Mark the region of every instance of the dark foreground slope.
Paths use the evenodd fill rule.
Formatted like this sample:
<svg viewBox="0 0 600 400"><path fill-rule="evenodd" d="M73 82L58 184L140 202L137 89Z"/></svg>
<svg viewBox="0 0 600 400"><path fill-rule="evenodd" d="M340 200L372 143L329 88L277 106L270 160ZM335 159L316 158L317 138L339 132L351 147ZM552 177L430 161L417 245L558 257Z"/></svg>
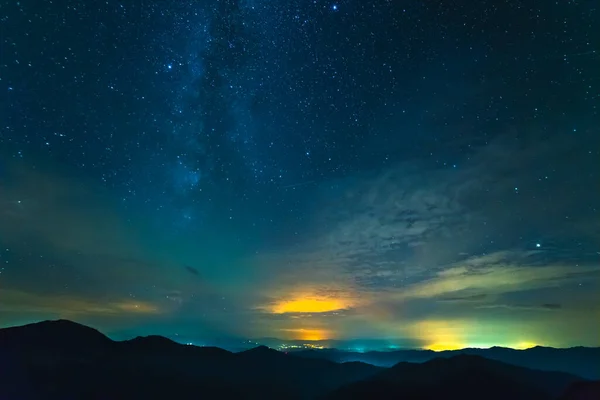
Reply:
<svg viewBox="0 0 600 400"><path fill-rule="evenodd" d="M561 396L559 400L600 400L600 381L587 381L585 382L578 382L570 386L566 392Z"/></svg>
<svg viewBox="0 0 600 400"><path fill-rule="evenodd" d="M182 345L160 336L141 337L123 342L113 341L94 329L68 321L48 321L19 327L0 330L0 399L172 399L302 399L319 398L342 399L376 399L381 398L432 399L440 396L464 399L476 398L503 399L554 399L578 378L567 374L534 371L476 357L464 356L435 360L422 364L400 363L389 370L362 363L336 363L328 360L297 357L262 347L235 354L221 349Z"/></svg>
<svg viewBox="0 0 600 400"><path fill-rule="evenodd" d="M0 399L146 399L150 398L199 399L211 398L226 399L278 399L311 398L322 395L343 385L369 377L382 370L376 366L360 363L340 364L325 360L310 360L292 356L263 347L240 353L231 353L221 349L181 345L163 337L153 336L118 342L113 341L94 329L68 321L60 320L40 323L0 330Z"/></svg>
<svg viewBox="0 0 600 400"><path fill-rule="evenodd" d="M400 363L366 380L348 385L333 392L328 398L332 400L343 399L415 399L424 400L444 398L469 399L485 399L496 400L507 399L540 400L556 398L573 384L580 381L578 377L559 372L550 372L531 370L476 356L461 355L451 358L437 358L421 364Z"/></svg>

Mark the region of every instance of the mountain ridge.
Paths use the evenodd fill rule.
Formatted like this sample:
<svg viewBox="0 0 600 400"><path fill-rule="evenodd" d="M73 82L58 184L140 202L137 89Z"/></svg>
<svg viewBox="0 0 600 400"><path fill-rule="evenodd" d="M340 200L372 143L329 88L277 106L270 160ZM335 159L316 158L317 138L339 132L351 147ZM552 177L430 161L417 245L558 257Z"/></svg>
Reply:
<svg viewBox="0 0 600 400"><path fill-rule="evenodd" d="M391 367L401 361L414 362L425 362L431 359L453 357L462 354L480 355L486 358L534 369L548 371L561 371L584 377L588 379L600 379L600 348L579 346L568 348L556 348L540 346L528 349L519 350L497 346L485 349L469 348L436 352L429 350L402 350L358 352L346 351L337 349L313 350L296 350L291 353L301 357L314 358L324 358L337 362L360 361L383 367Z"/></svg>
<svg viewBox="0 0 600 400"><path fill-rule="evenodd" d="M478 376L492 387L497 386L499 392L518 398L550 400L564 392L574 383L584 381L579 377L560 372L549 372L529 369L474 355L460 354L454 357L439 357L423 363L400 362L388 369L361 362L337 362L327 359L303 357L292 352L284 353L262 345L237 354L215 347L200 347L181 344L164 337L153 335L115 342L97 330L66 320L48 321L0 330L0 397L28 399L96 398L100 395L111 398L152 398L172 396L173 387L183 394L179 398L196 398L198 393L204 393L208 398L305 399L321 398L334 399L361 398L354 396L366 390L364 398L385 398L386 388L391 392L406 395L423 394L423 399L436 398L441 391L467 395L478 393L470 382L473 376ZM368 397L369 392L382 393L383 397Z"/></svg>

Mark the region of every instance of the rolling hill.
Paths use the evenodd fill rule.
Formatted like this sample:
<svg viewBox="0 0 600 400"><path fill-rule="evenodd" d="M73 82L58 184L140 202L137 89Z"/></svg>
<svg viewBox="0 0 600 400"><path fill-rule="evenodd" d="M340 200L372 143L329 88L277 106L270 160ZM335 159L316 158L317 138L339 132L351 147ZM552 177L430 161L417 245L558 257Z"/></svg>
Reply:
<svg viewBox="0 0 600 400"><path fill-rule="evenodd" d="M325 359L284 353L262 346L236 354L219 348L182 345L161 336L139 337L124 341L114 341L94 329L66 320L44 322L0 330L0 399L138 399L161 398L192 399L383 399L391 398L430 399L448 395L463 399L477 398L542 400L555 398L581 382L581 378L565 373L534 370L471 355L438 358L422 363L399 363L388 369L359 362L340 363Z"/></svg>

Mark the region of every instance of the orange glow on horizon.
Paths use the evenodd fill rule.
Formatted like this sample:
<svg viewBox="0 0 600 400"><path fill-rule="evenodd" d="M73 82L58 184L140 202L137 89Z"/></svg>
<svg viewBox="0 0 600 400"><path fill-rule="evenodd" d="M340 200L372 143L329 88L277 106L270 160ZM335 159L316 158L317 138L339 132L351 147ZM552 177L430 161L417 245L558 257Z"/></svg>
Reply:
<svg viewBox="0 0 600 400"><path fill-rule="evenodd" d="M301 329L282 329L282 331L292 333L292 339L297 340L316 341L329 339L330 333L329 331L321 329L305 329L299 328Z"/></svg>

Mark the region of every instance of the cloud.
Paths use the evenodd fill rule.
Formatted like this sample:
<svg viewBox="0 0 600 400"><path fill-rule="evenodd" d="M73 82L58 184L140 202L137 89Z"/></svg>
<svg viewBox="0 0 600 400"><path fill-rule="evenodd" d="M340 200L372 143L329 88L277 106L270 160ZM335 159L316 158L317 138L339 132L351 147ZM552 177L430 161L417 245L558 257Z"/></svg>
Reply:
<svg viewBox="0 0 600 400"><path fill-rule="evenodd" d="M414 159L377 172L360 174L323 185L314 200L321 211L313 218L311 235L303 242L273 254L272 260L255 260L272 280L280 282L342 281L359 293L405 290L415 295L427 280L427 289L442 294L470 288L494 286L494 278L507 290L510 284L522 288L552 285L552 281L566 280L569 274L591 273L595 254L587 237L592 223L576 204L582 199L600 198L585 188L591 185L570 178L577 175L573 163L567 162L569 172L558 171L545 160L569 160L572 154L586 149L588 136L576 143L564 135L555 135L542 142L520 139L519 134L508 134L476 150L457 166L436 164L430 160ZM581 237L581 247L575 251L571 243ZM564 191L572 191L580 196L567 195ZM595 222L597 233L600 226Z"/></svg>
<svg viewBox="0 0 600 400"><path fill-rule="evenodd" d="M37 168L12 160L7 163L6 174L0 182L0 243L5 264L4 280L8 280L13 288L25 288L30 292L57 291L66 287L87 292L127 292L138 286L162 284L170 278L155 279L156 273L163 266L152 260L152 255L148 254L138 231L119 213L114 199L109 196L103 187L93 183L70 178L65 175L41 166ZM33 274L39 279L29 279Z"/></svg>
<svg viewBox="0 0 600 400"><path fill-rule="evenodd" d="M541 305L542 308L552 310L561 309L562 307L562 305L557 303L546 303Z"/></svg>
<svg viewBox="0 0 600 400"><path fill-rule="evenodd" d="M577 281L596 281L600 276L600 265L577 266L564 264L541 266L537 265L525 255L514 252L509 259L506 252L501 253L471 258L464 261L464 265L452 266L430 278L418 282L408 286L395 296L399 299L418 298L438 298L468 291L484 292L488 295L493 294L501 294L559 286ZM468 294L461 297L474 296L478 294Z"/></svg>
<svg viewBox="0 0 600 400"><path fill-rule="evenodd" d="M271 292L270 297L263 299L256 309L266 313L279 314L320 314L325 315L333 312L346 311L359 306L363 300L352 288L339 282L330 284L312 284L303 282L302 286L291 284L288 286L278 285L276 289L270 289Z"/></svg>
<svg viewBox="0 0 600 400"><path fill-rule="evenodd" d="M138 247L135 237L125 223L114 210L107 194L102 188L92 184L88 184L16 162L10 161L7 167L7 176L1 181L0 200L0 234L7 245L17 245L25 241L32 245L56 251L69 252L77 254L127 254Z"/></svg>
<svg viewBox="0 0 600 400"><path fill-rule="evenodd" d="M486 252L494 257L501 256L503 251L522 251L525 246L544 252L549 259L561 258L567 264L588 254L587 261L591 261L593 254L583 249L574 250L565 240L572 241L574 237L586 238L594 224L597 236L600 226L590 220L577 204L584 198L600 200L599 192L586 190L595 183L584 177L573 180L577 173L573 163L568 162L565 170L558 171L544 160L570 160L572 153L586 150L587 142L575 143L562 135L556 135L540 143L536 141L522 141L515 135L507 135L475 151L469 159L456 167L437 167L421 158L399 164L379 173L359 175L339 182L337 191L324 187L321 203L329 203L316 219L314 241L307 246L328 254L326 262L340 267L357 277L357 282L367 290L398 287L402 283L426 274L431 270L471 256L471 262L488 263L482 254ZM539 242L545 243L540 249L532 247Z"/></svg>
<svg viewBox="0 0 600 400"><path fill-rule="evenodd" d="M103 187L92 182L71 178L66 174L51 168L34 167L9 159L0 181L0 253L2 286L13 292L2 291L0 303L3 309L31 313L68 313L79 317L84 315L161 314L174 312L195 296L200 297L209 289L198 279L190 280L188 274L198 275L198 270L191 267L181 268L182 262L156 256L155 246L148 246L147 237L142 235L139 222L131 211L126 218L114 198L108 195ZM184 293L175 301L165 296L176 291Z"/></svg>
<svg viewBox="0 0 600 400"><path fill-rule="evenodd" d="M589 235L593 224L600 233L597 220L591 221L577 205L580 200L600 197L584 188L593 187L582 181L573 181L577 169L569 163L568 172L555 170L546 160L568 160L573 153L584 149L585 143L574 144L559 136L551 137L541 145L536 142L525 142L509 135L477 150L455 168L450 165L442 168L422 159L392 166L386 170L352 176L322 185L314 200L318 212L312 220L303 241L254 257L252 270L266 298L258 302L257 312L269 315L274 326L290 325L307 329L317 323L329 324L340 336L351 327L353 332L360 331L360 326L370 326L369 334L401 335L416 338L425 327L420 321L443 321L443 328L458 322L464 329L469 324L472 337L462 338L456 343L476 343L477 329L502 323L514 328L527 320L536 328L523 337L507 331L505 336L513 338L507 345L516 346L543 338L550 343L541 326L549 325L557 313L576 322L576 314L583 301L581 287L594 287L600 283L600 265ZM492 331L486 333L490 343L500 339ZM564 193L571 190L579 195L579 199ZM573 247L573 240L582 242ZM543 298L553 299L544 304Z"/></svg>
<svg viewBox="0 0 600 400"><path fill-rule="evenodd" d="M11 178L0 183L0 239L29 271L40 278L34 281L8 267L2 278L8 287L27 293L27 297L2 296L4 310L18 310L23 298L26 311L52 313L70 309L73 315L139 315L136 304L149 315L168 315L173 318L200 317L203 323L241 334L281 334L300 337L331 335L403 335L417 340L426 327L438 332L441 340L454 322L471 332L469 337L456 338L456 343L474 343L478 327L472 316L493 326L497 318L517 318L517 313L548 323L555 315L574 316L581 290L599 284L600 273L594 240L598 238L598 222L578 206L582 198L593 205L598 195L572 165L556 172L546 160L566 160L581 144L562 146L560 139L552 138L552 144L521 143L518 139L500 139L474 152L455 168L434 162L443 155L409 161L383 169L304 187L317 209L304 223L306 229L292 245L283 241L260 249L257 255L231 265L231 272L224 273L216 286L190 276L200 276L200 270L190 265L202 265L202 277L211 276L198 258L155 257L155 248L140 242L140 234L118 213L113 201L96 186L13 165L8 170ZM44 258L26 256L28 248L20 245L25 239L37 249L42 249ZM53 297L63 286L69 286L69 298ZM515 341L532 341L543 329ZM545 290L537 299L523 295ZM428 337L426 341L432 345L441 341Z"/></svg>
<svg viewBox="0 0 600 400"><path fill-rule="evenodd" d="M190 266L185 266L186 271L187 271L192 274L197 276L198 274L199 276L199 271L196 269Z"/></svg>
<svg viewBox="0 0 600 400"><path fill-rule="evenodd" d="M159 314L165 311L158 306L147 301L117 298L103 301L95 301L84 298L67 295L42 295L14 290L4 289L0 289L0 298L3 300L0 303L0 310L4 313L33 314L41 314L61 316L67 318L76 318L87 315L115 316L149 314Z"/></svg>
<svg viewBox="0 0 600 400"><path fill-rule="evenodd" d="M489 296L486 294L475 294L473 295L459 296L449 297L439 298L438 301L451 302L476 302L484 300Z"/></svg>
<svg viewBox="0 0 600 400"><path fill-rule="evenodd" d="M296 299L282 301L275 304L272 309L272 312L277 314L292 313L322 313L343 310L347 308L346 304L339 300L335 300L310 298L305 298L301 297Z"/></svg>
<svg viewBox="0 0 600 400"><path fill-rule="evenodd" d="M499 309L520 310L543 311L554 311L562 309L562 305L557 303L550 303L546 304L537 305L519 304L493 304L481 305L477 308L486 309Z"/></svg>

